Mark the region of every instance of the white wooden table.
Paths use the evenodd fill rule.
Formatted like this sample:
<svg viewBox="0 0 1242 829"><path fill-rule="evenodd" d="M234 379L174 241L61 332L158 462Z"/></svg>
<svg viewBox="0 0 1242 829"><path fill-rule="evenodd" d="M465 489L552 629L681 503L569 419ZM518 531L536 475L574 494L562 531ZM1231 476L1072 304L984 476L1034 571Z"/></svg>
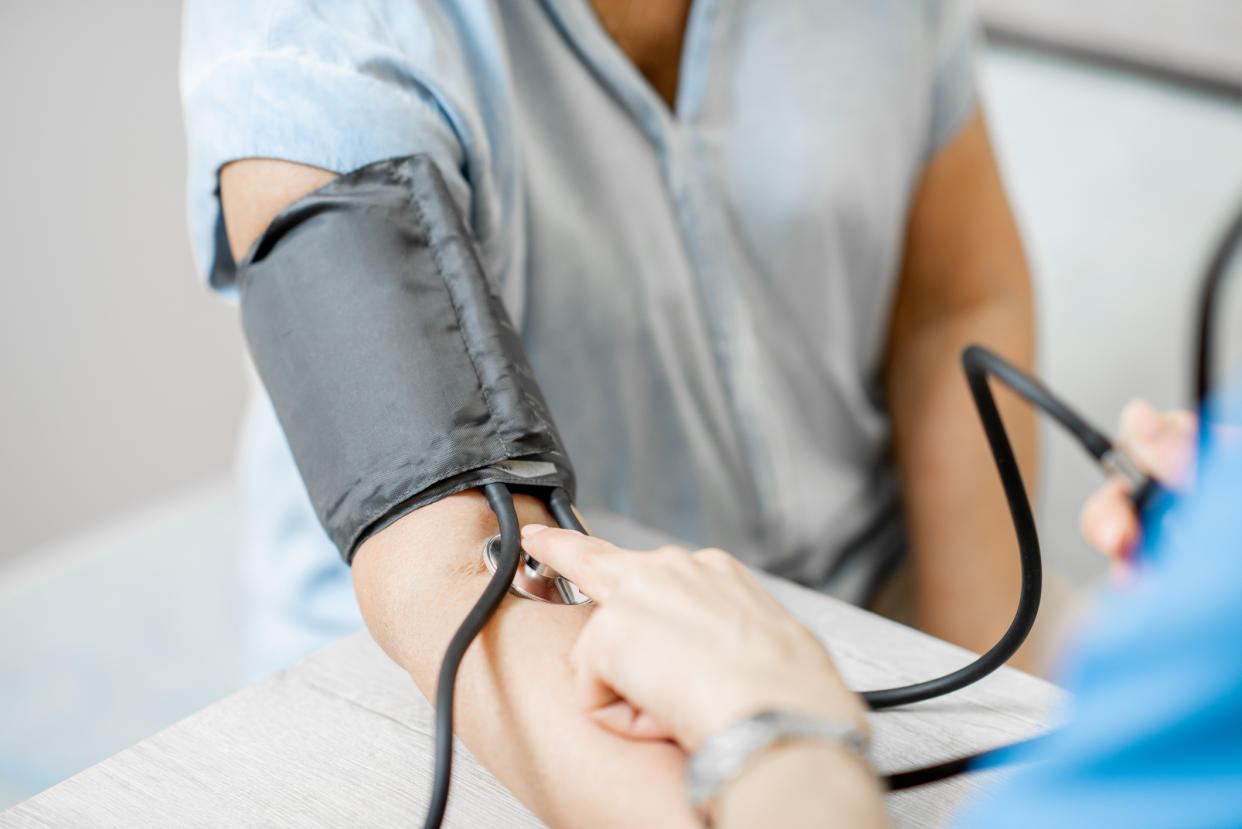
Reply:
<svg viewBox="0 0 1242 829"><path fill-rule="evenodd" d="M420 826L429 793L433 731L432 710L405 673L389 661L365 633L358 633L219 702L0 815L0 827L335 826ZM1050 684L1006 668L976 686L944 699L874 715L876 762L883 771L922 765L1043 732L1061 693ZM838 601L787 583L771 582L779 597L825 639L851 685L862 690L927 678L964 663L969 656L957 648ZM447 825L462 827L534 827L542 825L459 744ZM896 827L924 827L942 824L966 793L987 785L997 771L888 796Z"/></svg>

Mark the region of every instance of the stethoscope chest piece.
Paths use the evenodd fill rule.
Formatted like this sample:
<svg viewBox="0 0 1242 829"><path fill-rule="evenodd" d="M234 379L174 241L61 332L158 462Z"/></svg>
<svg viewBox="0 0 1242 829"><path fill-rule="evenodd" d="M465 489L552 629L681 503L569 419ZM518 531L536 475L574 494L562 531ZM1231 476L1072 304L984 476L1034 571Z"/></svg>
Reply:
<svg viewBox="0 0 1242 829"><path fill-rule="evenodd" d="M534 559L522 551L520 564L509 591L524 598L554 604L577 605L589 603L591 600L570 581ZM500 553L501 535L494 535L485 542L483 553L484 560L489 572L495 574L497 567L497 560Z"/></svg>

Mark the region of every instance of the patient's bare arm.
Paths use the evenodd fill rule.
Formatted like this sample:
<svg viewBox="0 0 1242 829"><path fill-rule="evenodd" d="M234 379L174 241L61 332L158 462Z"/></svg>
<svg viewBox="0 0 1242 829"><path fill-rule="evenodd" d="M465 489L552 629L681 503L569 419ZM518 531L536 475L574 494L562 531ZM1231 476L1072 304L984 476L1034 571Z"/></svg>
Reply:
<svg viewBox="0 0 1242 829"><path fill-rule="evenodd" d="M589 611L582 608L554 606L508 597L468 653L460 670L457 695L457 732L479 759L543 820L554 826L698 825L687 808L682 786L683 752L668 742L631 742L604 731L586 717L575 700L567 655ZM365 542L355 557L353 572L357 595L370 631L392 658L408 670L425 695L432 696L441 657L449 640L489 578L481 559L482 544L497 528L482 494L472 491L423 507ZM518 497L518 514L522 523L551 520L535 499Z"/></svg>
<svg viewBox="0 0 1242 829"><path fill-rule="evenodd" d="M507 598L463 660L457 687L456 732L481 761L543 820L553 826L697 826L682 792L682 751L667 742L629 742L597 727L574 702L567 655L586 617L587 610ZM481 556L483 541L497 531L494 518L482 494L468 490L412 512L366 540L355 555L353 572L358 601L370 632L385 651L409 673L426 696L432 698L440 663L449 640L483 590L488 578ZM274 160L254 159L229 164L221 171L221 196L231 249L239 260L283 207L336 177L329 171ZM546 523L551 519L536 499L516 498L521 521Z"/></svg>

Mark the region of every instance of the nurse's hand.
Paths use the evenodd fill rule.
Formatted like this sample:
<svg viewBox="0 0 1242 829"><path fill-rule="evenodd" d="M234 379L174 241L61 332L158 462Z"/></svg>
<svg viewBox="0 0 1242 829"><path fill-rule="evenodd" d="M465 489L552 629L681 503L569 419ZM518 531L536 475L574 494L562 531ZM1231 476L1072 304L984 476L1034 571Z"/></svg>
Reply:
<svg viewBox="0 0 1242 829"><path fill-rule="evenodd" d="M523 545L528 553L570 579L597 604L570 655L579 702L601 726L632 739L671 739L693 752L708 734L739 719L766 709L782 709L841 719L866 727L861 700L845 686L822 643L734 558L721 550L688 551L671 546L647 553L623 550L605 541L565 530L529 525L523 528Z"/></svg>
<svg viewBox="0 0 1242 829"><path fill-rule="evenodd" d="M1162 485L1175 491L1185 488L1193 476L1194 452L1197 421L1193 413L1182 411L1162 413L1144 401L1133 401L1122 412L1119 442L1147 474L1152 476ZM1125 484L1115 478L1102 486L1085 504L1081 514L1082 533L1091 545L1118 563L1128 559L1140 540L1140 527Z"/></svg>

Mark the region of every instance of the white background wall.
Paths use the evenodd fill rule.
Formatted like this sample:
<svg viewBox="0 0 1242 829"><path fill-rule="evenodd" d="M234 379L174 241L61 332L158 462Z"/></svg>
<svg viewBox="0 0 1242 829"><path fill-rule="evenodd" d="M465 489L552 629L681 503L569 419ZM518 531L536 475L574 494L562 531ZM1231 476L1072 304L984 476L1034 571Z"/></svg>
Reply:
<svg viewBox="0 0 1242 829"><path fill-rule="evenodd" d="M988 22L1000 29L1149 62L1221 80L1242 84L1242 4L1235 0L1037 0L977 0Z"/></svg>
<svg viewBox="0 0 1242 829"><path fill-rule="evenodd" d="M177 89L180 3L163 0L116 0L106 3L44 0L0 3L0 301L0 563L37 543L85 526L110 513L189 482L224 473L230 465L243 391L241 342L234 309L212 295L196 280L190 260L184 208L184 146Z"/></svg>

